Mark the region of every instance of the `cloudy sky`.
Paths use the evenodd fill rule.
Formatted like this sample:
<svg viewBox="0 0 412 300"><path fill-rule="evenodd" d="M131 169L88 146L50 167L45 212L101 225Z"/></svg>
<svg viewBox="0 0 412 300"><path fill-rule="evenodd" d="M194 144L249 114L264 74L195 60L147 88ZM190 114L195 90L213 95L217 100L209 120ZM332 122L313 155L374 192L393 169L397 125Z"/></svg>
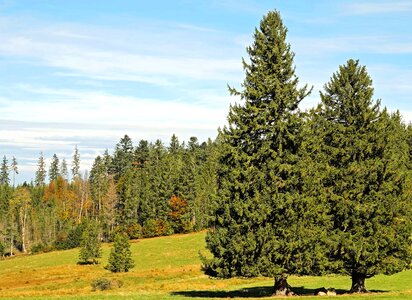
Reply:
<svg viewBox="0 0 412 300"><path fill-rule="evenodd" d="M289 31L288 39L295 54L296 71L302 84L307 83L314 86L314 92L302 105L302 110L315 105L319 99L319 91L341 64L350 58L359 59L367 68L374 82L375 98L382 98L382 104L392 110L400 109L406 123L412 120L412 1L337 1L285 0L273 1L223 0L196 1L72 0L0 0L0 156L6 155L9 160L15 155L19 164L18 183L33 178L40 151L49 160L54 153L70 162L74 147L79 146L83 170L88 169L95 157L106 149L110 151L124 134L128 134L136 143L141 139L153 140L160 138L167 144L173 132L183 141L194 135L202 141L216 136L217 128L225 124L229 105L238 99L228 96L227 85L239 87L244 76L240 59L246 56L245 47L251 43L253 31L264 14L271 9L279 10Z"/></svg>

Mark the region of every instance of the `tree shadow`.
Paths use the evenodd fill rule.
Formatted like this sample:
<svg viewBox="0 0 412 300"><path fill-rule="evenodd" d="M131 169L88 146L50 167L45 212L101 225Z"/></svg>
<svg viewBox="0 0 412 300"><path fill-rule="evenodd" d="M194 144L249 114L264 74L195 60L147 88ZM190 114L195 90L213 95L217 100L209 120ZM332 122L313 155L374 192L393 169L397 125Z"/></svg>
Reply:
<svg viewBox="0 0 412 300"><path fill-rule="evenodd" d="M176 295L194 298L235 298L233 297L240 298L249 298L254 297L252 298L266 297L271 296L273 290L273 286L265 286L261 287L257 287L245 288L237 290L227 291L217 290L189 291L180 291L172 292L171 295Z"/></svg>
<svg viewBox="0 0 412 300"><path fill-rule="evenodd" d="M261 287L255 287L245 288L237 290L228 291L216 290L187 291L179 291L173 292L170 294L177 296L181 296L193 298L250 298L271 297L273 290L273 286L263 286ZM301 286L299 287L292 287L292 291L296 294L302 296L311 296L321 289L320 288L312 289ZM339 295L345 294L349 294L349 290L340 289L336 289L336 294ZM380 290L371 290L368 292L377 293L384 293L388 291Z"/></svg>

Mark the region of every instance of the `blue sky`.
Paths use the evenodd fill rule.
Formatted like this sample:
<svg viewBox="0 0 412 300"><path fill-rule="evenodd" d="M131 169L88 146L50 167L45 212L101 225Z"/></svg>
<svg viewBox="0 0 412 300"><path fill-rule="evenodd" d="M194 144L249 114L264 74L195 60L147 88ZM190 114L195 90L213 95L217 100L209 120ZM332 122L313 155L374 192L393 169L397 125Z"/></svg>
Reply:
<svg viewBox="0 0 412 300"><path fill-rule="evenodd" d="M136 144L141 138L153 141L159 137L166 145L174 132L182 142L195 135L202 141L216 136L217 128L225 124L229 105L239 100L228 95L227 84L238 88L244 77L240 58L246 57L245 47L252 42L254 29L267 11L274 9L279 10L288 29L288 39L295 54L296 71L302 85L306 83L315 86L312 95L302 103L302 110L311 107L319 101L319 91L341 64L351 57L366 65L374 83L375 97L391 110L400 110L405 122L412 121L412 1L286 1L211 0L207 1L166 1L52 0L46 1L0 0L0 156L6 155L9 160L15 155L19 163L20 173L17 178L18 183L33 178L40 151L49 160L54 153L70 162L75 145L79 147L83 170L89 169L95 157L107 148L111 150L124 134L128 134Z"/></svg>

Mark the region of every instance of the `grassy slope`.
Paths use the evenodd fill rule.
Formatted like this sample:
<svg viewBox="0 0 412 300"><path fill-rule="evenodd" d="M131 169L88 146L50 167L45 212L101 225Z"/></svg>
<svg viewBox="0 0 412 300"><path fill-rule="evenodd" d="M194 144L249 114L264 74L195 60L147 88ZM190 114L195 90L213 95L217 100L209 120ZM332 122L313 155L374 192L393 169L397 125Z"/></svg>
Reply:
<svg viewBox="0 0 412 300"><path fill-rule="evenodd" d="M191 299L242 298L249 297L263 299L270 295L272 280L266 278L221 280L209 279L200 272L199 250L204 252L204 233L193 234L140 240L132 243L132 252L137 266L128 273L120 274L112 274L103 268L110 250L109 245L103 245L103 251L102 264L95 266L80 266L76 265L78 249L21 257L0 261L0 298L8 298L29 297L33 299L42 299L53 297L75 299ZM380 291L366 296L370 299L412 299L412 271L407 271L391 276L380 276L367 280L367 288L371 290ZM350 282L349 277L335 276L326 277L291 277L289 281L292 286L297 287L302 293L309 293L314 289L321 287L332 287L342 291L349 288ZM92 292L90 286L91 281L102 276L109 278L115 278L125 282L122 288L100 292ZM344 295L339 298L352 299L365 299L365 296L354 297L349 295ZM305 299L310 299L318 297L305 297Z"/></svg>

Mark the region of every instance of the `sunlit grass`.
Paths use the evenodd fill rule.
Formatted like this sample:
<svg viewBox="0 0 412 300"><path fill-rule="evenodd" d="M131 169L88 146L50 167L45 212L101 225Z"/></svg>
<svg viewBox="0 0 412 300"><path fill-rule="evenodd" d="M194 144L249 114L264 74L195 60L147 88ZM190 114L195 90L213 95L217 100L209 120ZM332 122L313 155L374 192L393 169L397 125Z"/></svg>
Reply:
<svg viewBox="0 0 412 300"><path fill-rule="evenodd" d="M113 274L104 269L110 249L110 245L103 245L103 256L99 265L77 265L78 249L27 256L22 256L0 261L0 298L13 299L22 297L32 299L58 298L65 299L205 299L228 298L257 298L262 299L269 298L273 281L267 278L218 280L209 278L200 271L199 251L206 252L204 239L205 233L198 233L133 241L131 247L136 267L127 273ZM377 292L365 296L341 295L340 298L355 299L412 299L412 271L407 271L391 276L377 276L366 281L367 289ZM291 277L288 282L293 286L306 293L314 289L322 287L333 287L339 291L346 291L350 286L350 278L342 276L327 276L325 277ZM93 280L102 277L120 280L124 283L122 287L110 290L93 292L90 285ZM306 300L318 297L305 297Z"/></svg>

